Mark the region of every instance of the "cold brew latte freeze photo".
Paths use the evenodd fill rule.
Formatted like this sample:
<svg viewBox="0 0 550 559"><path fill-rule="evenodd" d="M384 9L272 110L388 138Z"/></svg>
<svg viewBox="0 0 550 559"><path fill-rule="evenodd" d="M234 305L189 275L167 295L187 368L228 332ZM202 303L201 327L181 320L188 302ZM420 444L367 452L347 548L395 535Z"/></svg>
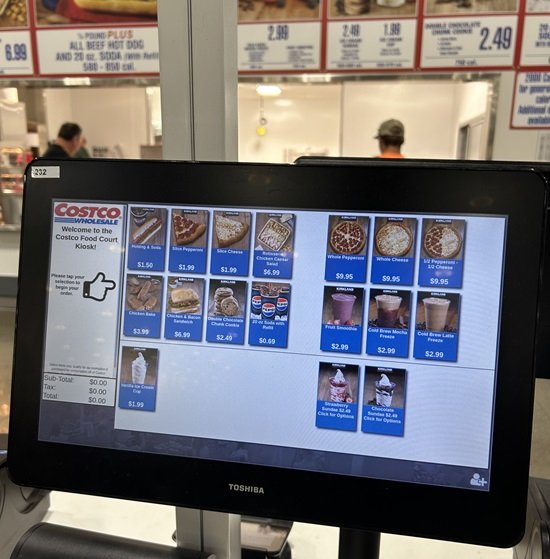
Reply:
<svg viewBox="0 0 550 559"><path fill-rule="evenodd" d="M377 326L385 328L390 328L394 327L397 321L402 298L398 296L385 294L375 296L375 299L377 307Z"/></svg>
<svg viewBox="0 0 550 559"><path fill-rule="evenodd" d="M425 311L426 329L430 331L439 332L443 332L445 329L450 300L436 297L428 297L423 300Z"/></svg>

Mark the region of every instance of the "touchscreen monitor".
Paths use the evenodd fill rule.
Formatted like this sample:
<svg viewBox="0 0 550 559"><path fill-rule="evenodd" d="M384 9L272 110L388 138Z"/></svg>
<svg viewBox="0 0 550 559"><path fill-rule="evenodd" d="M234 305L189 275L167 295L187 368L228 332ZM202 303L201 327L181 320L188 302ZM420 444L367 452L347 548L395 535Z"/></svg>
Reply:
<svg viewBox="0 0 550 559"><path fill-rule="evenodd" d="M20 484L245 514L502 546L514 545L523 532L528 473L533 381L533 354L546 195L545 181L533 170L466 165L324 166L144 161L38 160L26 170L9 451L10 474Z"/></svg>

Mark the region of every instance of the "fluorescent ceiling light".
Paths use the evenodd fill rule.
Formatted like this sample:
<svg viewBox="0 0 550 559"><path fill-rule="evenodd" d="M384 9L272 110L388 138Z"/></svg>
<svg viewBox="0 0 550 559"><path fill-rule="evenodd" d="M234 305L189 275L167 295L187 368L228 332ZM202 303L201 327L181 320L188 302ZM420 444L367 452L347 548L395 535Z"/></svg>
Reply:
<svg viewBox="0 0 550 559"><path fill-rule="evenodd" d="M83 78L75 77L67 77L63 79L63 81L64 85L69 86L87 86L91 85L91 81L89 77L81 77Z"/></svg>
<svg viewBox="0 0 550 559"><path fill-rule="evenodd" d="M259 95L264 96L277 96L281 94L282 90L278 85L272 84L260 84L256 86L256 91Z"/></svg>

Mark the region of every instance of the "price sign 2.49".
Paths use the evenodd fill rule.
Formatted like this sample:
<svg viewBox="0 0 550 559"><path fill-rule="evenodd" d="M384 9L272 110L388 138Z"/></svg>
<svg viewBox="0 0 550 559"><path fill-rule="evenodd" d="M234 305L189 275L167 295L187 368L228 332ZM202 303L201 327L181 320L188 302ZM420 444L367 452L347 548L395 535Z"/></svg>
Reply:
<svg viewBox="0 0 550 559"><path fill-rule="evenodd" d="M421 67L426 68L509 66L513 66L514 48L518 19L517 15L507 15L473 18L455 18L451 19L427 18L424 22L422 42L422 54Z"/></svg>
<svg viewBox="0 0 550 559"><path fill-rule="evenodd" d="M33 66L32 53L30 41L30 35L27 31L15 32L6 32L0 33L0 75L18 74L33 74Z"/></svg>

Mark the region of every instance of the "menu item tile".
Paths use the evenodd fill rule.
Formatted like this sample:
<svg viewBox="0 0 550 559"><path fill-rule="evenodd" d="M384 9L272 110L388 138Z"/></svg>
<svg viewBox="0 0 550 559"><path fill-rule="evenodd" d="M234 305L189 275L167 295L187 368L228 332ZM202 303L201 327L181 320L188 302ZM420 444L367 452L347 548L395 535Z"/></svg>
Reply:
<svg viewBox="0 0 550 559"><path fill-rule="evenodd" d="M202 310L202 303L204 296L204 280L197 278L175 277L168 277L168 284L164 336L167 339L171 339L185 341L200 341L202 336L202 325L203 321Z"/></svg>
<svg viewBox="0 0 550 559"><path fill-rule="evenodd" d="M288 344L288 322L290 303L290 283L272 283L252 282L251 294L249 334L248 344L256 346L262 346L286 348Z"/></svg>
<svg viewBox="0 0 550 559"><path fill-rule="evenodd" d="M460 295L456 293L426 292L418 292L416 315L416 326L413 356L418 359L423 359L445 361L456 361L458 348L458 331L460 304Z"/></svg>
<svg viewBox="0 0 550 559"><path fill-rule="evenodd" d="M422 286L443 286L457 288L462 287L465 231L465 220L440 219L425 219L423 223L421 256L419 264L419 274L418 283Z"/></svg>
<svg viewBox="0 0 550 559"><path fill-rule="evenodd" d="M371 282L379 284L395 284L412 285L414 276L414 243L417 223L416 219L408 218L376 217L375 224L374 244L372 260Z"/></svg>
<svg viewBox="0 0 550 559"><path fill-rule="evenodd" d="M162 301L162 290L163 280L162 276L141 275L129 274L126 280L126 290L123 332L125 336L133 337L160 338L161 317L160 312Z"/></svg>
<svg viewBox="0 0 550 559"><path fill-rule="evenodd" d="M244 238L248 231L248 224L222 215L217 215L215 221L215 232L218 244L218 246L224 248L232 245Z"/></svg>
<svg viewBox="0 0 550 559"><path fill-rule="evenodd" d="M349 431L357 431L357 410L359 365L320 362L319 366L316 420L315 427Z"/></svg>
<svg viewBox="0 0 550 559"><path fill-rule="evenodd" d="M366 281L366 251L368 226L369 220L365 217L330 215L329 219L327 239L327 248L325 270L325 281L352 282L358 283Z"/></svg>
<svg viewBox="0 0 550 559"><path fill-rule="evenodd" d="M159 351L155 348L148 348L123 346L122 348L119 374L120 382L118 404L119 408L143 411L155 411L157 386Z"/></svg>
<svg viewBox="0 0 550 559"><path fill-rule="evenodd" d="M256 218L255 245L254 252L253 273L254 277L278 277L288 279L292 277L294 231L295 227L295 215L287 213L257 213Z"/></svg>
<svg viewBox="0 0 550 559"><path fill-rule="evenodd" d="M366 234L363 227L358 223L356 219L352 220L342 219L335 225L331 229L329 237L329 241L332 249L335 253L344 254L356 254L361 252L365 246L366 240Z"/></svg>
<svg viewBox="0 0 550 559"><path fill-rule="evenodd" d="M405 256L411 249L413 242L413 236L412 232L408 226L401 221L396 221L391 218L384 218L380 219L381 224L377 231L375 237L375 244L377 252L382 256L387 256L396 257Z"/></svg>
<svg viewBox="0 0 550 559"><path fill-rule="evenodd" d="M184 209L182 210L172 210L169 258L169 271L174 272L183 272L201 274L206 273L207 244L208 212L203 210Z"/></svg>
<svg viewBox="0 0 550 559"><path fill-rule="evenodd" d="M410 332L409 328L410 314L410 304L411 292L405 291L371 289L369 303L366 352L373 355L396 357L408 357Z"/></svg>
<svg viewBox="0 0 550 559"><path fill-rule="evenodd" d="M266 248L271 251L277 252L281 250L293 231L285 224L288 219L283 220L283 216L279 215L274 215L269 218L257 236L257 240ZM291 219L292 219L292 216L287 216Z"/></svg>
<svg viewBox="0 0 550 559"><path fill-rule="evenodd" d="M206 335L206 341L211 342L230 344L244 344L244 338L247 285L245 281L229 280L211 280L209 288L208 309Z"/></svg>
<svg viewBox="0 0 550 559"><path fill-rule="evenodd" d="M453 258L458 255L462 247L462 237L458 230L449 222L445 223L438 223L431 225L429 229L425 232L423 240L423 247L426 254L433 258Z"/></svg>
<svg viewBox="0 0 550 559"><path fill-rule="evenodd" d="M165 209L157 208L137 207L130 207L129 232L128 261L128 269L135 270L164 271L165 254L166 218L167 212Z"/></svg>
<svg viewBox="0 0 550 559"><path fill-rule="evenodd" d="M215 211L212 245L211 266L211 274L248 276L248 268L250 244L250 230L251 216L250 212Z"/></svg>
<svg viewBox="0 0 550 559"><path fill-rule="evenodd" d="M321 350L346 353L361 353L363 303L364 288L326 286L324 290L321 338Z"/></svg>
<svg viewBox="0 0 550 559"><path fill-rule="evenodd" d="M407 372L405 369L378 367L366 367L363 391L363 401L361 430L365 433L371 433L384 435L403 436L404 432L406 381Z"/></svg>

